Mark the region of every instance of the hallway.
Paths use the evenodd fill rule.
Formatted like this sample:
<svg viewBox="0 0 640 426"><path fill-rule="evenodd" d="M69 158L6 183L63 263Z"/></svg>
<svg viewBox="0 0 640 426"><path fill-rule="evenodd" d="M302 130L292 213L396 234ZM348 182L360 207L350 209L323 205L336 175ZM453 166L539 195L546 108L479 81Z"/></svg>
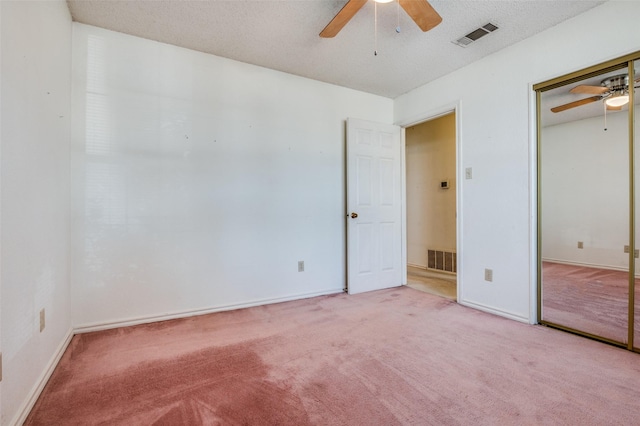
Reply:
<svg viewBox="0 0 640 426"><path fill-rule="evenodd" d="M407 285L414 289L432 294L452 300L457 300L456 275L443 274L435 272L431 272L424 269L408 266L407 271Z"/></svg>

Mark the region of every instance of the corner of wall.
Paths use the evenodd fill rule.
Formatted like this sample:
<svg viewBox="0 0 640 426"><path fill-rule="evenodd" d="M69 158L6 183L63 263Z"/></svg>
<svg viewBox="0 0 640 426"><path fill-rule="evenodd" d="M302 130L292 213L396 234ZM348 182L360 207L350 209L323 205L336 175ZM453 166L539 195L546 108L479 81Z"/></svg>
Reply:
<svg viewBox="0 0 640 426"><path fill-rule="evenodd" d="M68 244L69 240L69 174L71 63L71 18L66 1L46 2L0 2L0 91L0 251L0 349L3 355L3 376L0 385L0 424L22 424L71 339L72 333L69 311L70 291ZM46 329L39 331L38 319L41 309L46 309Z"/></svg>
<svg viewBox="0 0 640 426"><path fill-rule="evenodd" d="M10 425L22 425L26 420L31 410L32 410L45 386L65 352L71 341L74 335L73 329L70 328L62 341L59 345L35 383L29 392L28 396L18 410Z"/></svg>
<svg viewBox="0 0 640 426"><path fill-rule="evenodd" d="M2 92L2 79L0 78L0 254L2 251L2 171L1 167L2 161L2 143L3 139L2 134L2 113L1 100L3 99ZM3 374L2 353L3 343L2 334L2 303L0 302L0 425L5 424L4 416L2 408L2 394L3 382L2 378ZM2 75L2 16L3 2L0 2L0 76ZM0 301L2 300L2 262L0 257Z"/></svg>

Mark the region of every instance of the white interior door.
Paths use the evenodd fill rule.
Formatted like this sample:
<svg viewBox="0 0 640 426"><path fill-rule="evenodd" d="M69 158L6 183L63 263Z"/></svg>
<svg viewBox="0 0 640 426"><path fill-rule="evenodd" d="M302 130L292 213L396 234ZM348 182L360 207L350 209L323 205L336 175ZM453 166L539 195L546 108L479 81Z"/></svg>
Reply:
<svg viewBox="0 0 640 426"><path fill-rule="evenodd" d="M370 122L349 118L347 122L347 239L348 294L352 294L402 285L402 194L401 129L397 126Z"/></svg>

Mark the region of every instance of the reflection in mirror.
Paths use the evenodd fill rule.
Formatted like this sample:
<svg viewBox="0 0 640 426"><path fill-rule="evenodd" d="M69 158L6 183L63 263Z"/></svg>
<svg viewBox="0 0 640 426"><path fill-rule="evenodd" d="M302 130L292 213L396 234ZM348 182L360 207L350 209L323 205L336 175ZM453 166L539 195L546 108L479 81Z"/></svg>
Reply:
<svg viewBox="0 0 640 426"><path fill-rule="evenodd" d="M541 321L624 344L628 339L629 258L624 249L629 243L629 142L628 105L622 102L628 78L627 68L607 72L541 93L540 110L540 218L542 277L542 298Z"/></svg>

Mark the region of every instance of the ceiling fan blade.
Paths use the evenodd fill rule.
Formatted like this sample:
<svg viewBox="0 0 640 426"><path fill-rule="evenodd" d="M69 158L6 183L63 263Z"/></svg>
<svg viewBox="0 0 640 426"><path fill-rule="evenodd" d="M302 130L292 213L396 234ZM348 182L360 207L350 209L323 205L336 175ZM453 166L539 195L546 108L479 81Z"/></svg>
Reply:
<svg viewBox="0 0 640 426"><path fill-rule="evenodd" d="M570 93L585 94L602 94L608 91L609 90L607 87L599 86L580 85L575 87L570 90Z"/></svg>
<svg viewBox="0 0 640 426"><path fill-rule="evenodd" d="M368 0L349 0L333 19L329 23L322 31L319 35L324 38L330 38L335 37L338 33L366 3Z"/></svg>
<svg viewBox="0 0 640 426"><path fill-rule="evenodd" d="M555 113L560 112L576 107L588 104L600 100L600 96L594 96L587 98L569 103L552 108L551 107L551 111Z"/></svg>
<svg viewBox="0 0 640 426"><path fill-rule="evenodd" d="M399 0L400 5L422 30L424 32L428 31L437 26L442 20L442 18L429 3L427 0Z"/></svg>

